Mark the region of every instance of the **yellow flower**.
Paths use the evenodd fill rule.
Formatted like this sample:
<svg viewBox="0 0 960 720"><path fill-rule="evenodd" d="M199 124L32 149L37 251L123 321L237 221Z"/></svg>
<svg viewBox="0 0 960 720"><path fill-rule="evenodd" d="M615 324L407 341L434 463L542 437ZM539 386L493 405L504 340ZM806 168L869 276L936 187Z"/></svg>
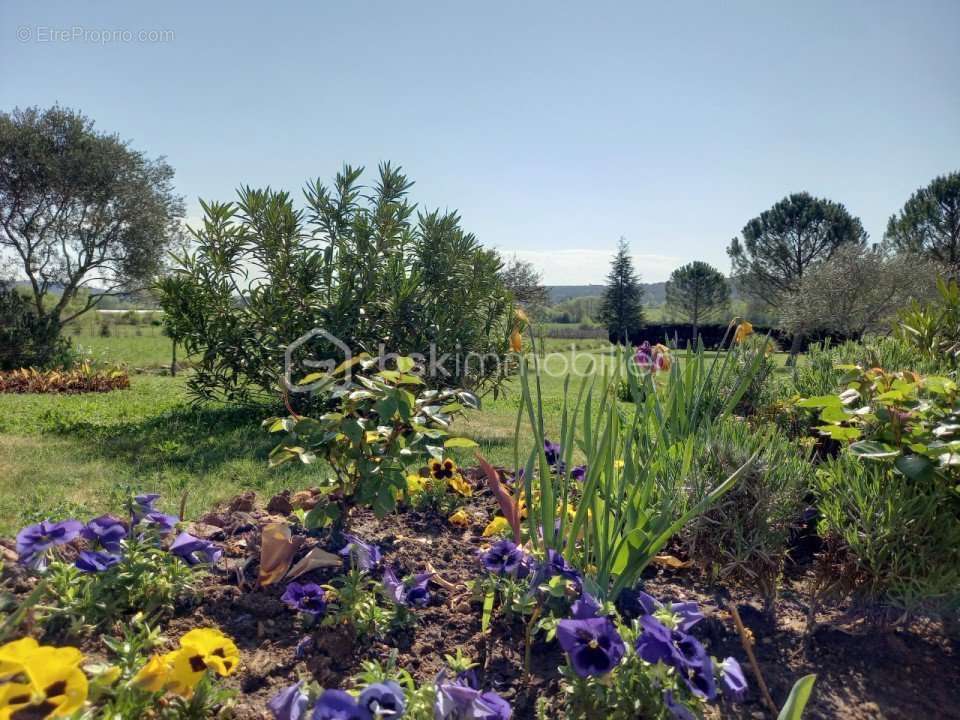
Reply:
<svg viewBox="0 0 960 720"><path fill-rule="evenodd" d="M662 344L658 344L653 347L654 357L654 364L657 371L668 371L671 366L671 360L669 348Z"/></svg>
<svg viewBox="0 0 960 720"><path fill-rule="evenodd" d="M40 647L37 641L30 636L4 644L0 649L0 679L23 672L25 660Z"/></svg>
<svg viewBox="0 0 960 720"><path fill-rule="evenodd" d="M210 628L198 628L188 632L181 638L180 643L182 649L188 651L191 666L197 667L201 664L212 669L218 674L225 677L234 673L239 665L240 658L239 651L233 640L228 637L218 630Z"/></svg>
<svg viewBox="0 0 960 720"><path fill-rule="evenodd" d="M618 459L614 461L614 465L615 469L621 469L625 466L625 461L622 459Z"/></svg>
<svg viewBox="0 0 960 720"><path fill-rule="evenodd" d="M167 684L171 681L172 665L172 657L175 653L157 654L152 655L145 665L136 674L131 681L133 685L148 692L159 692L166 689Z"/></svg>
<svg viewBox="0 0 960 720"><path fill-rule="evenodd" d="M430 460L429 467L430 475L437 480L446 480L452 478L457 472L457 466L451 459L437 460Z"/></svg>
<svg viewBox="0 0 960 720"><path fill-rule="evenodd" d="M468 482L459 474L456 474L448 479L448 485L456 492L466 497L472 496L472 488Z"/></svg>
<svg viewBox="0 0 960 720"><path fill-rule="evenodd" d="M9 720L17 718L56 718L69 716L84 705L88 694L88 681L80 666L83 656L78 649L71 647L38 646L25 653L30 643L25 643L15 650L23 660L22 671L18 674L16 682L7 682L0 686L0 720Z"/></svg>
<svg viewBox="0 0 960 720"><path fill-rule="evenodd" d="M522 351L522 336L518 328L514 328L510 336L510 347L511 351L518 353Z"/></svg>
<svg viewBox="0 0 960 720"><path fill-rule="evenodd" d="M747 321L742 321L736 328L734 338L734 342L738 344L743 342L747 337L753 333L753 327L751 323Z"/></svg>
<svg viewBox="0 0 960 720"><path fill-rule="evenodd" d="M407 492L411 495L413 495L424 491L426 479L417 474L411 474L406 477Z"/></svg>
<svg viewBox="0 0 960 720"><path fill-rule="evenodd" d="M470 517L464 509L459 509L450 516L447 520L453 525L459 527L468 527L471 523Z"/></svg>
<svg viewBox="0 0 960 720"><path fill-rule="evenodd" d="M493 518L483 531L482 535L483 537L504 536L511 534L512 530L509 523L505 517L498 516Z"/></svg>

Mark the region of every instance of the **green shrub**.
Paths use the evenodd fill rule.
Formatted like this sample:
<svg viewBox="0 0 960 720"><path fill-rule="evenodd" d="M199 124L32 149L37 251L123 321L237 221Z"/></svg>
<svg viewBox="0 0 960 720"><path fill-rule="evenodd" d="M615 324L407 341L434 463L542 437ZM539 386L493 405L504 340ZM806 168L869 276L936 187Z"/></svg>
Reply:
<svg viewBox="0 0 960 720"><path fill-rule="evenodd" d="M688 484L693 498L703 497L722 479L733 473L759 451L756 461L741 477L739 483L703 515L692 519L682 533L692 558L721 581L737 583L760 590L769 613L776 595L778 583L785 562L792 533L799 526L813 480L814 469L798 446L772 427L765 430L736 419L727 418L709 428L698 443Z"/></svg>
<svg viewBox="0 0 960 720"><path fill-rule="evenodd" d="M850 595L859 606L875 605L909 613L921 610L955 610L960 604L960 504L955 493L933 481L911 481L898 474L887 463L865 462L843 453L839 458L827 462L817 474L816 489L821 517L818 529L827 549L819 560L816 599Z"/></svg>
<svg viewBox="0 0 960 720"><path fill-rule="evenodd" d="M14 285L0 281L0 370L14 370L22 368L50 369L55 368L68 368L73 365L76 359L71 350L69 342L60 336L58 323L47 317L39 317L34 307L16 289Z"/></svg>
<svg viewBox="0 0 960 720"><path fill-rule="evenodd" d="M362 170L346 167L331 190L318 181L305 188L306 210L297 210L289 193L241 188L237 203L202 203L205 214L202 227L191 229L196 248L180 256L173 274L159 282L158 289L168 335L198 359L189 386L197 396L244 400L260 395L273 396L282 388L286 346L318 327L347 345L351 354L380 354L382 344L400 354L451 354L444 373L432 373L428 379L433 387L466 387L479 392L502 382L502 369L489 355L502 355L513 327L509 295L500 277L501 259L462 228L457 213L416 212L407 195L412 183L397 169L382 165L376 186L367 189L358 184ZM316 337L301 351L315 361L332 361L331 368L345 359L343 351L328 338Z"/></svg>

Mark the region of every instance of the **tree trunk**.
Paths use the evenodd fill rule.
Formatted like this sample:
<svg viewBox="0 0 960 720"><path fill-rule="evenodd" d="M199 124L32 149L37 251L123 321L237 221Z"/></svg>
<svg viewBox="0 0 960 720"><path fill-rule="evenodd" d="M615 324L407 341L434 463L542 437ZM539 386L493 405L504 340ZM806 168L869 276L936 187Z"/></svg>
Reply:
<svg viewBox="0 0 960 720"><path fill-rule="evenodd" d="M176 367L177 363L176 348L176 341L172 339L172 359L170 371L171 376L174 377L176 376Z"/></svg>
<svg viewBox="0 0 960 720"><path fill-rule="evenodd" d="M804 341L804 332L798 331L793 334L789 362L791 366L796 364L796 357L799 353Z"/></svg>

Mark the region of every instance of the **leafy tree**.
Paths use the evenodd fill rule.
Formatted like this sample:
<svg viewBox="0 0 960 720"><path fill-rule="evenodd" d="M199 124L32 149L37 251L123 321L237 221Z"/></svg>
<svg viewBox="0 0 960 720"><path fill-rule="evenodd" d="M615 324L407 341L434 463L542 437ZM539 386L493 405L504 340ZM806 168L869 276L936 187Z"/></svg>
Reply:
<svg viewBox="0 0 960 720"><path fill-rule="evenodd" d="M370 189L359 185L362 170L346 166L330 188L316 180L305 187L306 210L297 210L288 192L240 188L237 202L202 202L205 216L201 227L190 228L195 248L179 254L174 271L157 285L168 334L195 357L190 386L195 396L244 401L258 397L269 398L311 373L309 362L331 370L350 353L420 355L428 371L425 381L436 387L468 387L473 390L495 388L503 376L498 359L508 344L510 296L500 277L502 263L497 253L483 248L474 235L463 230L457 213L419 212L406 196L413 183L397 168L381 165L377 182ZM300 344L296 342L317 329L325 331ZM288 347L294 366L284 375Z"/></svg>
<svg viewBox="0 0 960 720"><path fill-rule="evenodd" d="M38 318L47 319L58 331L71 320L97 306L107 296L130 292L152 280L183 215L183 202L172 189L173 169L161 158L153 161L115 136L97 132L91 119L75 111L55 106L46 110L31 108L0 114L0 255L15 261L17 272L27 279ZM93 289L79 307L69 307L84 289Z"/></svg>
<svg viewBox="0 0 960 720"><path fill-rule="evenodd" d="M502 280L507 289L511 292L514 299L529 314L536 316L540 315L549 304L549 295L547 289L542 283L542 275L531 262L522 260L515 256L509 260L500 274Z"/></svg>
<svg viewBox="0 0 960 720"><path fill-rule="evenodd" d="M39 317L36 310L16 288L13 283L0 281L0 370L5 371L29 367L43 369L58 365L69 365L72 361L68 343L59 337L58 328L49 317Z"/></svg>
<svg viewBox="0 0 960 720"><path fill-rule="evenodd" d="M667 308L673 313L686 319L692 325L692 336L695 340L701 322L716 319L729 310L730 296L730 289L726 278L716 268L702 261L694 261L673 271L665 289Z"/></svg>
<svg viewBox="0 0 960 720"><path fill-rule="evenodd" d="M796 334L819 332L835 333L849 337L859 336L868 331L889 330L897 310L914 299L927 299L934 293L936 272L932 262L910 255L891 255L882 248L863 249L853 243L838 249L830 258L808 269L797 291L790 294L783 307L781 322L784 328Z"/></svg>
<svg viewBox="0 0 960 720"><path fill-rule="evenodd" d="M960 171L935 178L927 187L918 189L907 201L898 215L890 216L884 240L899 252L907 252L925 255L944 266L953 274L960 274Z"/></svg>
<svg viewBox="0 0 960 720"><path fill-rule="evenodd" d="M808 268L821 261L829 259L837 248L847 243L864 246L867 236L860 220L850 214L842 204L812 196L806 192L792 194L747 223L742 231L742 240L734 237L728 249L739 289L744 295L761 300L770 307L780 308L788 295L797 291ZM802 343L802 333L794 334L791 354L796 354Z"/></svg>
<svg viewBox="0 0 960 720"><path fill-rule="evenodd" d="M633 341L640 335L644 321L642 305L643 291L629 254L629 246L624 238L620 238L618 251L612 262L607 284L597 319L607 327L610 337L619 340Z"/></svg>

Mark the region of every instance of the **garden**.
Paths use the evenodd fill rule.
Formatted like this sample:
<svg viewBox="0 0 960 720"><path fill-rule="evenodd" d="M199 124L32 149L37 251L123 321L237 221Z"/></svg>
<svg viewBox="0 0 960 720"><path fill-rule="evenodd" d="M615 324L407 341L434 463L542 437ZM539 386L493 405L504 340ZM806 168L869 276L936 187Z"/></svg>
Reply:
<svg viewBox="0 0 960 720"><path fill-rule="evenodd" d="M180 214L163 166L144 167L152 201L127 250L150 280L151 312L92 319L98 300L76 276L35 283L62 288L56 297L0 285L3 345L0 385L0 719L231 718L242 720L612 718L904 718L957 716L960 688L956 648L960 582L960 286L943 258L909 259L906 248L868 249L859 222L839 204L796 193L748 224L729 250L743 287L773 287L764 253L790 222L810 228L820 256L784 298L781 327L762 331L744 316L716 319L731 307L725 279L703 262L680 268L666 288L669 307L694 306L688 339L662 333L643 316L628 251L622 243L596 316L609 338L547 338L530 283L509 284L502 259L463 228L456 212L424 211L409 200L410 179L386 163L368 186L349 165L330 184L308 182L301 205L288 192L242 187L234 202L203 202L204 218L170 260L150 262L143 238ZM920 198L898 222L934 209ZM859 286L854 298L842 291L836 270ZM132 219L116 220L120 237Z"/></svg>

